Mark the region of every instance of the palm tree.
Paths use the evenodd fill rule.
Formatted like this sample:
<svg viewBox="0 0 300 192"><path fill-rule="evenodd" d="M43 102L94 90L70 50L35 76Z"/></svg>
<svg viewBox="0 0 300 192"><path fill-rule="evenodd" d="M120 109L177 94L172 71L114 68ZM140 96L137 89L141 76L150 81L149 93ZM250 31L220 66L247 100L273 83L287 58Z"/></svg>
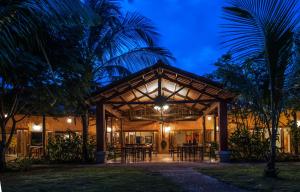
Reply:
<svg viewBox="0 0 300 192"><path fill-rule="evenodd" d="M271 113L271 123L270 156L265 173L268 176L277 176L277 170L275 166L276 150L276 143L279 117L282 109L283 101L284 87L286 79L286 73L289 66L293 64L293 57L294 35L299 23L298 0L231 0L223 9L226 22L223 26L224 27L225 45L229 47L232 53L238 58L244 58L251 57L262 54L262 60L268 73L269 89L269 109Z"/></svg>
<svg viewBox="0 0 300 192"><path fill-rule="evenodd" d="M77 113L81 115L83 130L83 157L87 162L86 144L88 136L88 123L89 115L88 111L90 107L86 100L89 95L99 87L108 82L125 76L134 71L153 64L158 60L162 60L166 61L172 57L169 51L158 46L156 42L159 36L155 29L152 25L150 20L136 13L122 13L119 5L116 1L110 0L86 0L85 3L98 17L95 25L88 25L76 26L73 29L77 34L79 30L81 35L79 39L75 39L79 52L77 59L79 65L83 70L79 72L79 80L69 79L65 79L66 86L68 91L66 98L71 98L73 106L71 106Z"/></svg>

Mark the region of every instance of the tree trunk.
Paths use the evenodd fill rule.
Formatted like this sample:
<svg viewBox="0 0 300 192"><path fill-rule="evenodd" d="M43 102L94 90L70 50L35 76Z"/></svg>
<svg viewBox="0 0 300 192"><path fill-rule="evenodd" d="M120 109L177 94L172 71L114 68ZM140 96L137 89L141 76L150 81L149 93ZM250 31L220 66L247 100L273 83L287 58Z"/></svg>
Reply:
<svg viewBox="0 0 300 192"><path fill-rule="evenodd" d="M1 126L2 138L1 138L2 140L0 144L0 172L3 172L6 168L5 150L6 148L6 138L5 123L3 122L1 122Z"/></svg>
<svg viewBox="0 0 300 192"><path fill-rule="evenodd" d="M267 166L265 170L265 176L270 177L277 177L278 171L276 168L276 163L275 165L276 157L276 147L277 133L277 129L278 107L276 103L275 105L276 100L275 93L275 87L273 79L271 77L270 82L270 99L271 117L271 128L270 151L270 155L269 160L267 164Z"/></svg>
<svg viewBox="0 0 300 192"><path fill-rule="evenodd" d="M0 149L0 172L3 172L6 168L6 164L5 153L5 149L1 144Z"/></svg>
<svg viewBox="0 0 300 192"><path fill-rule="evenodd" d="M84 162L88 162L89 161L87 145L88 135L88 112L87 109L83 115L81 115L82 123L82 152L83 160Z"/></svg>
<svg viewBox="0 0 300 192"><path fill-rule="evenodd" d="M296 111L294 111L292 112L293 120L293 125L296 130L294 134L296 134L297 135L295 139L295 135L293 136L292 136L294 141L293 142L293 146L295 155L298 155L299 151L298 147L299 143L298 138L299 140L298 136L299 135L298 131L297 120L297 115Z"/></svg>

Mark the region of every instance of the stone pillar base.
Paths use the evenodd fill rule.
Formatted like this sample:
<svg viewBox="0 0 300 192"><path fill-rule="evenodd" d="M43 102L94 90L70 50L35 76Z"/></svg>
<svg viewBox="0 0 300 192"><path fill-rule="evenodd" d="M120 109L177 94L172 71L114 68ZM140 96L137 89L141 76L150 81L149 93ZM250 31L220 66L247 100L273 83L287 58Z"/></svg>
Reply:
<svg viewBox="0 0 300 192"><path fill-rule="evenodd" d="M103 151L100 151L96 152L96 163L102 164L105 163L106 159L106 153Z"/></svg>
<svg viewBox="0 0 300 192"><path fill-rule="evenodd" d="M229 151L220 151L219 156L220 154L220 162L230 162L230 160L231 152Z"/></svg>

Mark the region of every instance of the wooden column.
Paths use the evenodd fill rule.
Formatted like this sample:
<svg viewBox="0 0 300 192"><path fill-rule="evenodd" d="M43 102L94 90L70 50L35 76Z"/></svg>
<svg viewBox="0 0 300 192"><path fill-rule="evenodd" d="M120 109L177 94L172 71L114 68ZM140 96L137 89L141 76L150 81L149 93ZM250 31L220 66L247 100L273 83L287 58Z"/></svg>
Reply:
<svg viewBox="0 0 300 192"><path fill-rule="evenodd" d="M110 129L111 127L110 136L110 145L112 148L113 144L113 117L111 117L110 120L110 125L111 123Z"/></svg>
<svg viewBox="0 0 300 192"><path fill-rule="evenodd" d="M204 114L202 117L202 121L203 135L203 142L202 143L204 148L206 144L206 117Z"/></svg>
<svg viewBox="0 0 300 192"><path fill-rule="evenodd" d="M203 135L203 139L202 143L203 147L203 151L201 155L201 160L204 160L204 154L206 151L206 117L203 113L202 119L202 123L203 133L202 131Z"/></svg>
<svg viewBox="0 0 300 192"><path fill-rule="evenodd" d="M120 121L120 128L121 132L120 135L121 133L120 137L121 143L121 147L124 147L124 143L123 132L123 118L121 118Z"/></svg>
<svg viewBox="0 0 300 192"><path fill-rule="evenodd" d="M103 103L97 103L96 108L96 162L99 163L105 163L105 150L106 146L105 145L106 141L105 130L106 125L105 116L105 107Z"/></svg>
<svg viewBox="0 0 300 192"><path fill-rule="evenodd" d="M219 127L220 149L222 151L228 151L228 143L227 136L228 138L227 125L227 104L224 102L220 102L219 104L218 111L219 123L218 121Z"/></svg>
<svg viewBox="0 0 300 192"><path fill-rule="evenodd" d="M216 116L214 113L213 117L214 127L214 142L217 142L217 125Z"/></svg>
<svg viewBox="0 0 300 192"><path fill-rule="evenodd" d="M46 116L44 113L42 117L43 118L42 121L42 129L43 127L42 134L42 138L43 144L42 142L43 152L43 157L47 156L46 155Z"/></svg>

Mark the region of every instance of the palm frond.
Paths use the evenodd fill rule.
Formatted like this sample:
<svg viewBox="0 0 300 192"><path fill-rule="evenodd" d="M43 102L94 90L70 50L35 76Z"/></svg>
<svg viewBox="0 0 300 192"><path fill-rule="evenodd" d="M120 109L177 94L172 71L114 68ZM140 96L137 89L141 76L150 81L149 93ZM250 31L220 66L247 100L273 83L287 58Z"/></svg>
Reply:
<svg viewBox="0 0 300 192"><path fill-rule="evenodd" d="M36 40L37 31L40 27L44 26L40 24L47 23L48 27L62 24L81 23L84 21L91 21L91 14L86 7L82 4L80 0L43 0L39 1L33 0L13 0L1 2L0 13L0 62L4 64L5 63L12 63L14 62L10 59L15 56L18 48L20 44L20 42L28 44L31 44L31 42Z"/></svg>
<svg viewBox="0 0 300 192"><path fill-rule="evenodd" d="M165 49L158 47L142 47L138 48L125 51L122 53L118 55L114 55L113 57L108 58L104 61L103 66L108 66L121 65L125 67L131 71L136 71L141 69L145 67L145 66L149 66L155 63L159 60L161 60L165 62L165 63L169 63L168 59L174 59L169 51ZM100 69L101 67L100 68L96 68L96 71Z"/></svg>
<svg viewBox="0 0 300 192"><path fill-rule="evenodd" d="M224 30L224 37L225 35L224 45L230 48L232 53L240 58L243 57L251 57L260 53L264 53L270 70L274 70L273 67L279 65L288 65L290 62L290 58L288 52L290 52L293 44L290 40L293 39L293 34L298 24L300 19L296 0L291 0L287 1L283 0L230 0L228 6L223 7L224 13L223 17L226 21L222 26Z"/></svg>

